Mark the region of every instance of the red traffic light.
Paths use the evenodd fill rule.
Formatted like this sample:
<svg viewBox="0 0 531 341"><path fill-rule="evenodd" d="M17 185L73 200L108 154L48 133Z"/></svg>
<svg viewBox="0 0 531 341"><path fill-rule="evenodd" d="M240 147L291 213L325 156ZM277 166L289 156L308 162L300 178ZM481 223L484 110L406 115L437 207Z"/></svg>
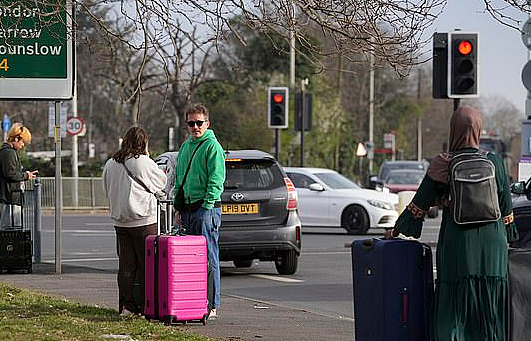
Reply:
<svg viewBox="0 0 531 341"><path fill-rule="evenodd" d="M273 101L276 103L282 103L284 99L284 96L281 94L274 94L273 97Z"/></svg>
<svg viewBox="0 0 531 341"><path fill-rule="evenodd" d="M463 40L465 41L461 41L458 46L458 50L461 55L467 55L471 53L472 51L472 44L469 42L471 41Z"/></svg>

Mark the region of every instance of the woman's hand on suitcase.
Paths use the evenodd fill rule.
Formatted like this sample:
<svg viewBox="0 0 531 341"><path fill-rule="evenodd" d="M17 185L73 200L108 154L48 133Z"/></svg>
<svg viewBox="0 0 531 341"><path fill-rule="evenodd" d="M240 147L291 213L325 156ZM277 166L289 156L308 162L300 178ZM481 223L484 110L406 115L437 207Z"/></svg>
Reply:
<svg viewBox="0 0 531 341"><path fill-rule="evenodd" d="M399 235L399 231L393 228L385 231L385 239L391 239L397 237Z"/></svg>

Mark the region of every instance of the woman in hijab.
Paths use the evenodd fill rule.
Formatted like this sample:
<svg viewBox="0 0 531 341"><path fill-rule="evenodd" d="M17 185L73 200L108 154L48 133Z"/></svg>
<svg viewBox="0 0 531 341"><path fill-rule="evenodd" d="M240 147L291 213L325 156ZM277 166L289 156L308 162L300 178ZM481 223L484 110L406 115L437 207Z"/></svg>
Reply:
<svg viewBox="0 0 531 341"><path fill-rule="evenodd" d="M502 159L489 152L487 156L494 164L501 217L498 221L467 229L457 226L452 217L447 206L443 205L443 213L436 253L437 276L436 280L432 327L434 341L454 341L505 340L507 316L506 310L507 288L507 267L508 257L507 242L517 240L517 234L513 216L510 190ZM401 233L407 236L420 237L426 211L437 202L443 202L448 191L448 174L451 158L449 153L442 153L433 160L415 196L396 222L394 229L386 232L386 238L396 237ZM482 122L480 112L472 107L464 106L456 110L451 119L449 140L450 152L472 152L478 150Z"/></svg>

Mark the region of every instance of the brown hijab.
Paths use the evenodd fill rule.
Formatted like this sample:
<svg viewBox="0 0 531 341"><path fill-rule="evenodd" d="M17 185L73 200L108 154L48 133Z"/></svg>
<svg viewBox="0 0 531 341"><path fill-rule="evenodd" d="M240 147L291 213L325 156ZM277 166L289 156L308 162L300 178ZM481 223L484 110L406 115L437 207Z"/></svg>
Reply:
<svg viewBox="0 0 531 341"><path fill-rule="evenodd" d="M479 144L482 122L481 114L478 110L469 106L462 106L455 111L451 118L450 125L449 148L449 152L453 152L465 148L479 148ZM434 180L444 183L448 183L448 169L450 161L450 155L447 153L442 153L435 157L431 162L427 172L430 177Z"/></svg>

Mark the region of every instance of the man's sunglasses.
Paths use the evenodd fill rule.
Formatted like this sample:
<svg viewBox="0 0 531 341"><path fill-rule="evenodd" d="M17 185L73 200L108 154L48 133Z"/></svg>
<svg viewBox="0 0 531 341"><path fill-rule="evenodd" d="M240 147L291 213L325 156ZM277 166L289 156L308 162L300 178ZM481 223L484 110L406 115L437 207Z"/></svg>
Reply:
<svg viewBox="0 0 531 341"><path fill-rule="evenodd" d="M197 127L201 127L206 120L202 121L204 120L198 120L196 121L187 121L188 126L192 128L193 127L195 126L193 125L197 125Z"/></svg>

